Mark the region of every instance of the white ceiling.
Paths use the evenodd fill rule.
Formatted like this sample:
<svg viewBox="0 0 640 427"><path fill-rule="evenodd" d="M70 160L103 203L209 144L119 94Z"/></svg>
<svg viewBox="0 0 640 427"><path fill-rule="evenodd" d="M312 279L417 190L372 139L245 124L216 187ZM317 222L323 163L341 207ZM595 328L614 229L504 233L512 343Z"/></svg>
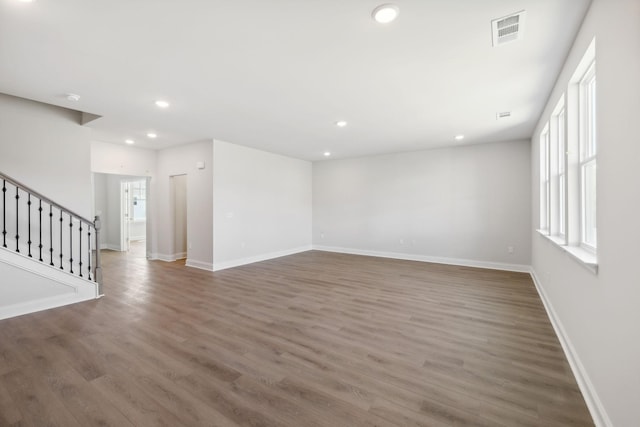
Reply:
<svg viewBox="0 0 640 427"><path fill-rule="evenodd" d="M374 23L370 11L387 0L35 0L32 4L13 0L0 0L0 92L100 115L100 119L90 123L96 139L121 144L127 138L135 138L137 146L158 148L205 139L219 139L308 160L319 160L329 150L335 158L414 150L450 145L529 138L589 4L591 0L398 0L399 19L388 25ZM527 13L524 39L495 48L491 44L491 20L525 9ZM171 108L162 111L153 105L159 97L171 101ZM81 95L79 103L68 102L62 94L71 92ZM498 111L512 111L512 118L497 121L495 116ZM160 136L152 141L144 136L151 129ZM348 120L348 127L337 128L336 120ZM453 142L456 134L466 134L463 142Z"/></svg>

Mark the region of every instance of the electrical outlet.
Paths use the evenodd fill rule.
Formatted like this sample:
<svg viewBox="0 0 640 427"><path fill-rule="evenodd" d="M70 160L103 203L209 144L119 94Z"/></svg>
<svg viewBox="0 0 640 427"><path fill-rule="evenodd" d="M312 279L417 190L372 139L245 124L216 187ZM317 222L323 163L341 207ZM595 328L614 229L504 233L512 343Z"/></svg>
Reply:
<svg viewBox="0 0 640 427"><path fill-rule="evenodd" d="M509 254L513 254L515 252L515 248L513 246L509 246L507 247L507 251Z"/></svg>

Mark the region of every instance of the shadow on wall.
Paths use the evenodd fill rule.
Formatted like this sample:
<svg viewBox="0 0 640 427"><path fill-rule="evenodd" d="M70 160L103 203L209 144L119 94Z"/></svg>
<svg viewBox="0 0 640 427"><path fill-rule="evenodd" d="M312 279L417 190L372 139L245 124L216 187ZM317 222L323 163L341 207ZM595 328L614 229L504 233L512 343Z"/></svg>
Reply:
<svg viewBox="0 0 640 427"><path fill-rule="evenodd" d="M173 259L187 259L187 174L182 175L175 175L170 177L170 195L171 199L174 228L174 244Z"/></svg>

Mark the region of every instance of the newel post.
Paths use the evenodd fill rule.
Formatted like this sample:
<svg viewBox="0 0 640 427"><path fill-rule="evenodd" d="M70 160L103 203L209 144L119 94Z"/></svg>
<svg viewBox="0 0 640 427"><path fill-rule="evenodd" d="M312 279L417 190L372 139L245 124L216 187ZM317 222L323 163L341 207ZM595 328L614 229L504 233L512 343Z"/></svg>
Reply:
<svg viewBox="0 0 640 427"><path fill-rule="evenodd" d="M95 238L95 243L96 253L95 264L94 277L97 284L98 282L98 294L103 296L103 284L101 263L100 250L100 240L99 236L101 227L101 220L99 215L96 215L94 220Z"/></svg>

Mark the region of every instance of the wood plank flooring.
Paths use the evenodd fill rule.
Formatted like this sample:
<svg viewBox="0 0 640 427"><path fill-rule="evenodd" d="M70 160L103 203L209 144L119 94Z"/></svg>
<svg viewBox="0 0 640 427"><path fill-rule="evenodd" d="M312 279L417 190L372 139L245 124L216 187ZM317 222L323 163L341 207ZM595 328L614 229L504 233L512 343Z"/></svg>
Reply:
<svg viewBox="0 0 640 427"><path fill-rule="evenodd" d="M103 299L0 321L0 426L463 426L589 426L593 423L529 275L523 274L313 251L214 273L184 267L183 263L148 262L145 258L104 251L105 295Z"/></svg>

